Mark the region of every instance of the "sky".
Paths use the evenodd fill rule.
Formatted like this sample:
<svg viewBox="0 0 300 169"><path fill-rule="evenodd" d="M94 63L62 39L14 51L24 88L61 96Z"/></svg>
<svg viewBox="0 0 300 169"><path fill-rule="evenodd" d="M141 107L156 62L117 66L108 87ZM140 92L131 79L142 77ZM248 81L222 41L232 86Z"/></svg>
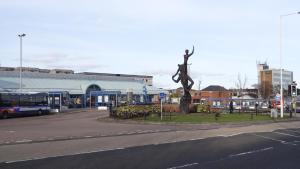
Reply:
<svg viewBox="0 0 300 169"><path fill-rule="evenodd" d="M94 72L150 75L154 76L154 86L167 89L180 87L180 84L173 83L171 76L177 71L177 64L182 64L185 49L191 50L195 45L195 53L189 58L190 68L190 75L195 82L194 88L198 89L200 81L200 89L212 85L219 85L229 88L235 88L239 73L242 79L247 79L246 86L250 87L257 82L257 76L256 61L263 62L267 61L271 68L280 68L279 39L279 21L280 15L292 13L300 11L300 1L294 0L254 0L248 1L232 0L143 0L27 0L0 0L0 65L7 67L18 67L20 56L20 40L18 34L25 33L26 35L23 39L23 66L54 69L59 68L71 69L77 72ZM291 15L282 19L282 68L294 71L294 80L300 80L300 68L297 64L300 51L300 15Z"/></svg>

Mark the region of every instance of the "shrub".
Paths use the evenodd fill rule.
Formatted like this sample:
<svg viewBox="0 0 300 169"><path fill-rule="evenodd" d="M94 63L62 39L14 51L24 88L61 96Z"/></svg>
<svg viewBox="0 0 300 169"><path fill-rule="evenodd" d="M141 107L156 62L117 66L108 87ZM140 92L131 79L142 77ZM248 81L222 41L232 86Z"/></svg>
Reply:
<svg viewBox="0 0 300 169"><path fill-rule="evenodd" d="M160 107L157 105L126 105L128 106L124 106L118 107L113 109L110 115L111 117L125 119L140 117L145 117L152 113L156 113L160 112Z"/></svg>

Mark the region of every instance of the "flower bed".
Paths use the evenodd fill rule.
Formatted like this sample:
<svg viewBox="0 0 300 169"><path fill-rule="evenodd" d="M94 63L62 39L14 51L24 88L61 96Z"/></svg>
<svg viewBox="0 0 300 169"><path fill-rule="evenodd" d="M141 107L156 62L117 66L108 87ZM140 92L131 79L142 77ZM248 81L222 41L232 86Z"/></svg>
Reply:
<svg viewBox="0 0 300 169"><path fill-rule="evenodd" d="M111 111L110 116L114 118L127 119L141 117L146 117L150 115L151 114L158 114L160 111L160 106L158 105L126 105L128 106L123 106L115 108Z"/></svg>

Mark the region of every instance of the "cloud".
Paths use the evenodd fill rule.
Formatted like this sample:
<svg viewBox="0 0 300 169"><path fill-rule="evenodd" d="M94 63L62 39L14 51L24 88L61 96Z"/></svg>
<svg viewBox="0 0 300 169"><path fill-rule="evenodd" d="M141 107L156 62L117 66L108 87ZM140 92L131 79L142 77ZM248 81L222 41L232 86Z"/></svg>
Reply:
<svg viewBox="0 0 300 169"><path fill-rule="evenodd" d="M100 71L104 69L109 67L108 65L100 64L96 62L91 62L96 59L94 58L96 57L83 56L79 56L69 55L64 53L60 53L59 52L55 53L52 53L34 54L30 56L23 59L23 60L27 66L32 67L36 67L41 68L45 67L46 68L53 69L57 68L58 69L71 69L77 72L94 71Z"/></svg>
<svg viewBox="0 0 300 169"><path fill-rule="evenodd" d="M47 64L55 62L58 63L61 61L66 60L68 60L69 56L67 54L61 53L47 53L45 54L35 54L23 59L26 62L32 63L36 63Z"/></svg>

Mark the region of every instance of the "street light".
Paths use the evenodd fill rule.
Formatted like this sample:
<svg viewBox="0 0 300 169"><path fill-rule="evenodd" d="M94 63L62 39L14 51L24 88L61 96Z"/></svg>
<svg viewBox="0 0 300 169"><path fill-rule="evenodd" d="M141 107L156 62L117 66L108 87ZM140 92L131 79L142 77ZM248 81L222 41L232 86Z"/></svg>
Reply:
<svg viewBox="0 0 300 169"><path fill-rule="evenodd" d="M281 114L281 118L283 118L283 87L282 82L283 84L282 73L283 73L282 68L282 19L287 16L293 15L300 14L300 12L296 12L294 13L287 14L283 15L280 15L280 28L279 32L280 30L279 34L280 33L279 37L280 37L279 39L280 43L279 41L280 45L279 43L280 47L280 82L281 80L280 85L280 96L281 96L280 100Z"/></svg>
<svg viewBox="0 0 300 169"><path fill-rule="evenodd" d="M26 36L27 35L23 33L23 34L18 35L20 39L20 63L19 78L19 88L21 94L22 92L22 38Z"/></svg>

